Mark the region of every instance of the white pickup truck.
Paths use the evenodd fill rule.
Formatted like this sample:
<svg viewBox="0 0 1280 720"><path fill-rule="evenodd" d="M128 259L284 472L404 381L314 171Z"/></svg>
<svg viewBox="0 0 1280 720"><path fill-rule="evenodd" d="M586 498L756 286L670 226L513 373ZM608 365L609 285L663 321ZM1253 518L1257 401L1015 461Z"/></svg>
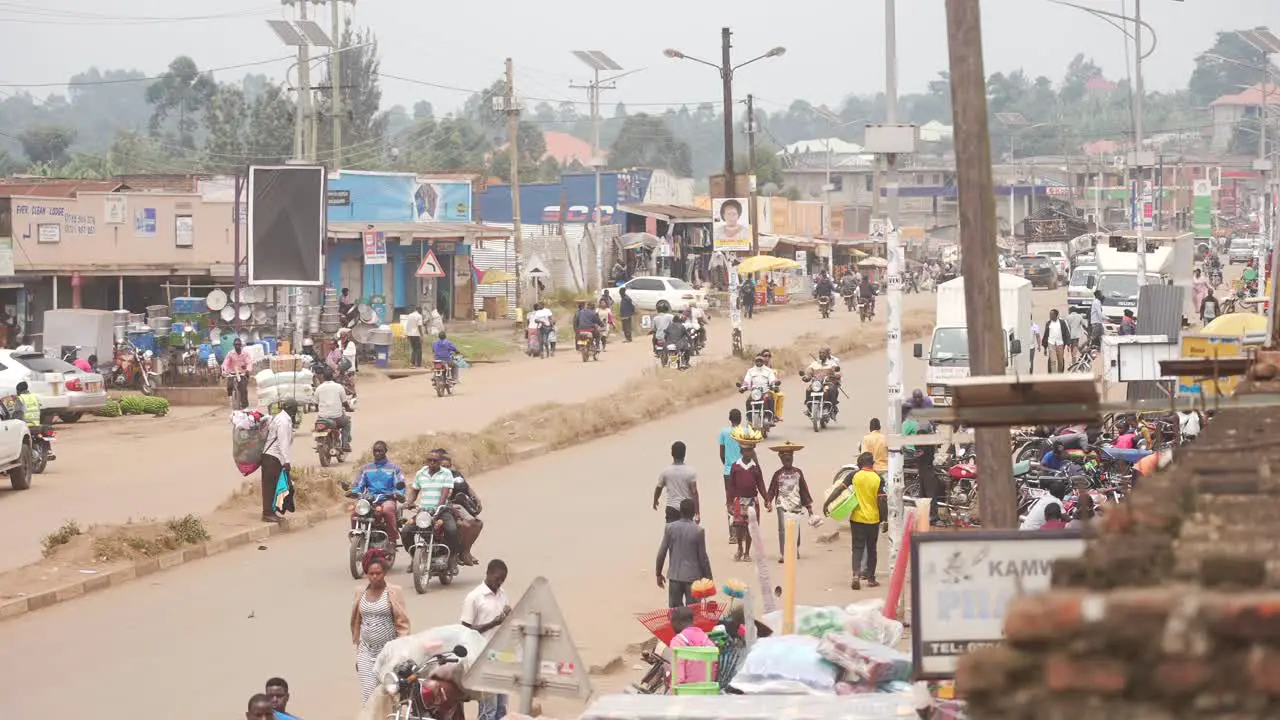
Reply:
<svg viewBox="0 0 1280 720"><path fill-rule="evenodd" d="M13 490L24 490L30 487L32 475L32 442L27 425L23 419L17 398L13 396L0 397L0 472L7 473Z"/></svg>

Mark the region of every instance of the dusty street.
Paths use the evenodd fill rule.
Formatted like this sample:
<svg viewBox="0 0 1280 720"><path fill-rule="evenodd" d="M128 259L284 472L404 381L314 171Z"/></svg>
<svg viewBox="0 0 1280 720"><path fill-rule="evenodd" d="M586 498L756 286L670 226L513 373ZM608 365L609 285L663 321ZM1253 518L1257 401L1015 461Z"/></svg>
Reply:
<svg viewBox="0 0 1280 720"><path fill-rule="evenodd" d="M61 716L79 712L89 697L100 720L161 716L178 708L185 718L214 720L235 713L268 676L284 675L293 688L292 710L310 719L345 720L353 715L358 695L347 625L354 584L345 570L346 522L336 521L270 541L264 550L248 547L0 624L0 643L6 650L0 673L0 693L14 717ZM549 577L587 664L603 663L647 634L630 613L662 607L666 597L653 581L654 556L663 521L649 506L658 471L668 462L669 443L680 438L690 444L689 462L699 471L712 564L717 578L755 579L753 566L732 563L726 524L716 510L724 500L715 439L737 397L673 415L670 419L471 479L485 497L487 529L476 550L481 558L503 557L512 569L508 587L513 603L533 576ZM845 362L847 397L839 424L817 435L808 428L796 400L802 389L794 376L786 378L788 423L774 432L773 441L793 440L807 446L797 457L814 494L822 494L838 466L851 460L870 417L885 414L884 359L876 355ZM799 596L805 604L845 604L857 596L846 588L851 565L846 532L836 544L818 545L809 530L802 532ZM409 609L416 629L456 621L462 597L483 578L480 568L466 568L453 586L417 597L399 561L391 580L409 588ZM766 517L763 524L770 569L776 567L776 518ZM1036 292L1037 317L1063 302L1063 293ZM923 363L907 359L905 387L921 386ZM139 679L153 687L184 687L181 697L136 691ZM91 671L57 675L49 668L81 665L94 661ZM778 467L774 454L762 452L766 475ZM880 575L889 573L887 549L882 541Z"/></svg>
<svg viewBox="0 0 1280 720"><path fill-rule="evenodd" d="M58 458L25 492L13 492L0 482L0 546L7 548L0 560L0 572L40 559L40 539L69 518L83 526L145 518L164 518L213 509L243 482L230 460L230 429L221 412L199 415L179 411L174 419L132 419L124 423L93 421L73 426L59 426ZM546 361L519 355L509 362L477 366L466 372L454 398L436 398L428 376L361 384L359 410L353 417L355 448L366 448L376 439L394 440L433 431L475 431L507 413L546 402L576 402L612 392L653 364L647 338L629 345L613 341L600 362L583 364L575 354L563 352ZM744 327L747 344L785 344L807 332L838 333L850 319L842 313L823 323L811 304L761 313ZM708 357L729 355L728 320L712 319ZM299 434L292 448L298 466L316 464L309 440ZM933 296L910 295L907 308L930 308ZM882 321L866 327L869 336L884 336Z"/></svg>

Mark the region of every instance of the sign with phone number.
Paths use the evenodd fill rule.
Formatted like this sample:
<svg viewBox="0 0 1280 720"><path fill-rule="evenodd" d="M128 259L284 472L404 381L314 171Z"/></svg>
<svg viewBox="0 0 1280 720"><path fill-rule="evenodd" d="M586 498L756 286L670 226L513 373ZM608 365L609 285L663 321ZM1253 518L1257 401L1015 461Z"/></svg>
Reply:
<svg viewBox="0 0 1280 720"><path fill-rule="evenodd" d="M67 213L65 208L37 205L15 204L13 209L15 216L26 216L38 218L53 218L61 222L63 234L90 236L97 234L96 217L92 215Z"/></svg>

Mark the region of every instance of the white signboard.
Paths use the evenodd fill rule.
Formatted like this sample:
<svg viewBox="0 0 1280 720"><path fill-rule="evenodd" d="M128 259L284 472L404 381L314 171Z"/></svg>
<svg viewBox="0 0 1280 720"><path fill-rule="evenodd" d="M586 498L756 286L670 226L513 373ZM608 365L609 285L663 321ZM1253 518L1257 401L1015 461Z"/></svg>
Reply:
<svg viewBox="0 0 1280 720"><path fill-rule="evenodd" d="M1082 556L1086 542L1078 531L1057 531L982 531L912 535L912 636L915 671L918 679L950 678L954 675L959 657L973 649L995 645L1003 640L1003 621L1008 604L1017 596L1048 591L1054 559Z"/></svg>

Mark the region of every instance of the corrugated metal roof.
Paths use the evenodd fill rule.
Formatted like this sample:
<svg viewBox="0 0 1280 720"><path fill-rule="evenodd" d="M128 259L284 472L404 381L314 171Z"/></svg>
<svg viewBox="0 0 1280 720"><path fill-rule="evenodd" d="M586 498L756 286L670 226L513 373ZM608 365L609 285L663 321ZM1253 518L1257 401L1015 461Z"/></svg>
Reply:
<svg viewBox="0 0 1280 720"><path fill-rule="evenodd" d="M100 181L96 180L22 178L0 178L0 197L26 196L31 197L74 198L80 192L112 192L130 189L128 185L118 180Z"/></svg>
<svg viewBox="0 0 1280 720"><path fill-rule="evenodd" d="M655 216L676 221L699 222L712 222L711 212L707 209L690 206L646 203L637 204L620 204L617 210L628 213Z"/></svg>
<svg viewBox="0 0 1280 720"><path fill-rule="evenodd" d="M328 226L329 235L357 238L370 228L394 237L433 238L462 238L466 237L489 238L504 238L510 235L511 231L496 226L466 223L456 223L436 222L432 223L344 222L330 222Z"/></svg>

